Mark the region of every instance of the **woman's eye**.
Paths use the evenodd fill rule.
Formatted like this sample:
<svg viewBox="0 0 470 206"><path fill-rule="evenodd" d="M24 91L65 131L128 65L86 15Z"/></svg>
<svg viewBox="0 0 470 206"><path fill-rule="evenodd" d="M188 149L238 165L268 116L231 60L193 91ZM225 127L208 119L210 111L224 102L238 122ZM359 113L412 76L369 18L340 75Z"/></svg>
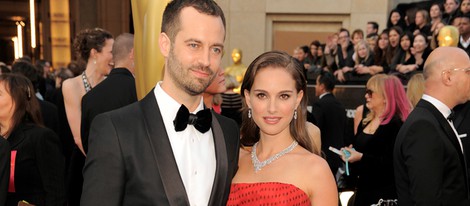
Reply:
<svg viewBox="0 0 470 206"><path fill-rule="evenodd" d="M291 96L287 94L283 94L279 97L281 97L281 99L287 99Z"/></svg>

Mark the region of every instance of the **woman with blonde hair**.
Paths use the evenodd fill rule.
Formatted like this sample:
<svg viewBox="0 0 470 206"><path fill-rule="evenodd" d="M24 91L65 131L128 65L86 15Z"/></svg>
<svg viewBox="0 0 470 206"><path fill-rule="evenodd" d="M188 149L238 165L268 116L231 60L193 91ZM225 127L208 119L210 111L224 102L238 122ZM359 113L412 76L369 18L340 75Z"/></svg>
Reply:
<svg viewBox="0 0 470 206"><path fill-rule="evenodd" d="M359 84L360 84L364 85L374 72L372 71L370 65L371 67L374 63L374 54L368 44L366 40L361 40L356 43L355 47L355 51L356 55L354 59L355 63L354 69L349 80L350 83Z"/></svg>
<svg viewBox="0 0 470 206"><path fill-rule="evenodd" d="M359 206L377 204L380 199L390 199L392 200L397 198L395 187L393 171L393 149L396 137L403 123L408 116L411 110L411 105L406 96L403 86L398 78L392 75L378 74L369 79L366 88L366 106L369 110L369 112L359 125L357 131L353 145L342 148L343 152L342 159L352 164L353 176L360 176L357 183L355 201L354 205ZM350 153L349 157L345 154Z"/></svg>
<svg viewBox="0 0 470 206"><path fill-rule="evenodd" d="M414 108L423 95L424 91L424 82L425 84L424 76L422 73L418 73L418 74L413 75L409 81L408 81L406 94L411 103Z"/></svg>

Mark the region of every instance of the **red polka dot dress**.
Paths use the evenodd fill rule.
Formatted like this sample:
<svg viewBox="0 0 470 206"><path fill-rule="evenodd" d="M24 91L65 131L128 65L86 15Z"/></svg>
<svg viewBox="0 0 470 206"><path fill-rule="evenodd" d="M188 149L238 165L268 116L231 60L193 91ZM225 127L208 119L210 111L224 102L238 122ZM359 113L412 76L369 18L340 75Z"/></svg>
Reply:
<svg viewBox="0 0 470 206"><path fill-rule="evenodd" d="M235 183L231 185L231 189L227 205L230 206L275 206L279 205L286 206L310 206L311 204L310 200L307 194L303 191L295 186L294 185L276 182L262 182L260 183Z"/></svg>

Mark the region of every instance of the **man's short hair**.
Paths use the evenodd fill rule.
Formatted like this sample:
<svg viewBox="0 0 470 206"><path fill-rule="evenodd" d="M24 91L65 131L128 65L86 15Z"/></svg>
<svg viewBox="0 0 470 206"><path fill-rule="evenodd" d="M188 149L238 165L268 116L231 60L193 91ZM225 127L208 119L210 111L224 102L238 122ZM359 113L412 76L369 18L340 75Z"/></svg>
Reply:
<svg viewBox="0 0 470 206"><path fill-rule="evenodd" d="M179 32L180 28L180 21L179 17L182 9L188 7L192 7L201 13L221 18L225 30L226 24L224 14L221 8L217 4L214 0L173 0L168 3L163 13L161 31L167 34L171 41L174 41L175 36Z"/></svg>
<svg viewBox="0 0 470 206"><path fill-rule="evenodd" d="M342 28L340 29L338 34L339 36L339 33L344 32L346 32L349 38L350 36L349 30L345 29L346 28Z"/></svg>
<svg viewBox="0 0 470 206"><path fill-rule="evenodd" d="M120 61L126 58L134 47L134 35L129 33L123 33L116 38L114 42L112 50L113 56L114 61Z"/></svg>
<svg viewBox="0 0 470 206"><path fill-rule="evenodd" d="M333 90L335 87L335 82L336 80L333 74L330 72L322 70L319 74L318 77L318 83L324 85L326 90L329 92L333 91Z"/></svg>
<svg viewBox="0 0 470 206"><path fill-rule="evenodd" d="M317 47L319 47L321 45L319 41L317 40L315 40L311 42L310 46L315 45Z"/></svg>
<svg viewBox="0 0 470 206"><path fill-rule="evenodd" d="M375 28L378 32L379 27L378 23L374 21L370 21L368 22L367 23L367 24L371 24L374 30Z"/></svg>

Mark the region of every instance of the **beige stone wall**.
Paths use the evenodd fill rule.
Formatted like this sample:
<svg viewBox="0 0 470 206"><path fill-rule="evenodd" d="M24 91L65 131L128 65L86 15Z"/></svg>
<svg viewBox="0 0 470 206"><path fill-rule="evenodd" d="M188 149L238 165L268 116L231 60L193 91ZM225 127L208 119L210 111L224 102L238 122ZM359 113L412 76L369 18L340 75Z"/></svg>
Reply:
<svg viewBox="0 0 470 206"><path fill-rule="evenodd" d="M226 54L223 60L223 66L228 66L232 64L230 54L233 48L240 48L243 52L243 63L248 66L249 63L260 54L273 49L282 50L292 54L294 47L301 45L308 45L313 40L317 39L324 43L327 36L337 31L342 27L350 30L359 29L365 30L367 21L375 21L379 23L381 31L385 27L389 11L399 3L405 3L416 2L416 0L216 0L225 12L227 23L227 33L225 45Z"/></svg>

